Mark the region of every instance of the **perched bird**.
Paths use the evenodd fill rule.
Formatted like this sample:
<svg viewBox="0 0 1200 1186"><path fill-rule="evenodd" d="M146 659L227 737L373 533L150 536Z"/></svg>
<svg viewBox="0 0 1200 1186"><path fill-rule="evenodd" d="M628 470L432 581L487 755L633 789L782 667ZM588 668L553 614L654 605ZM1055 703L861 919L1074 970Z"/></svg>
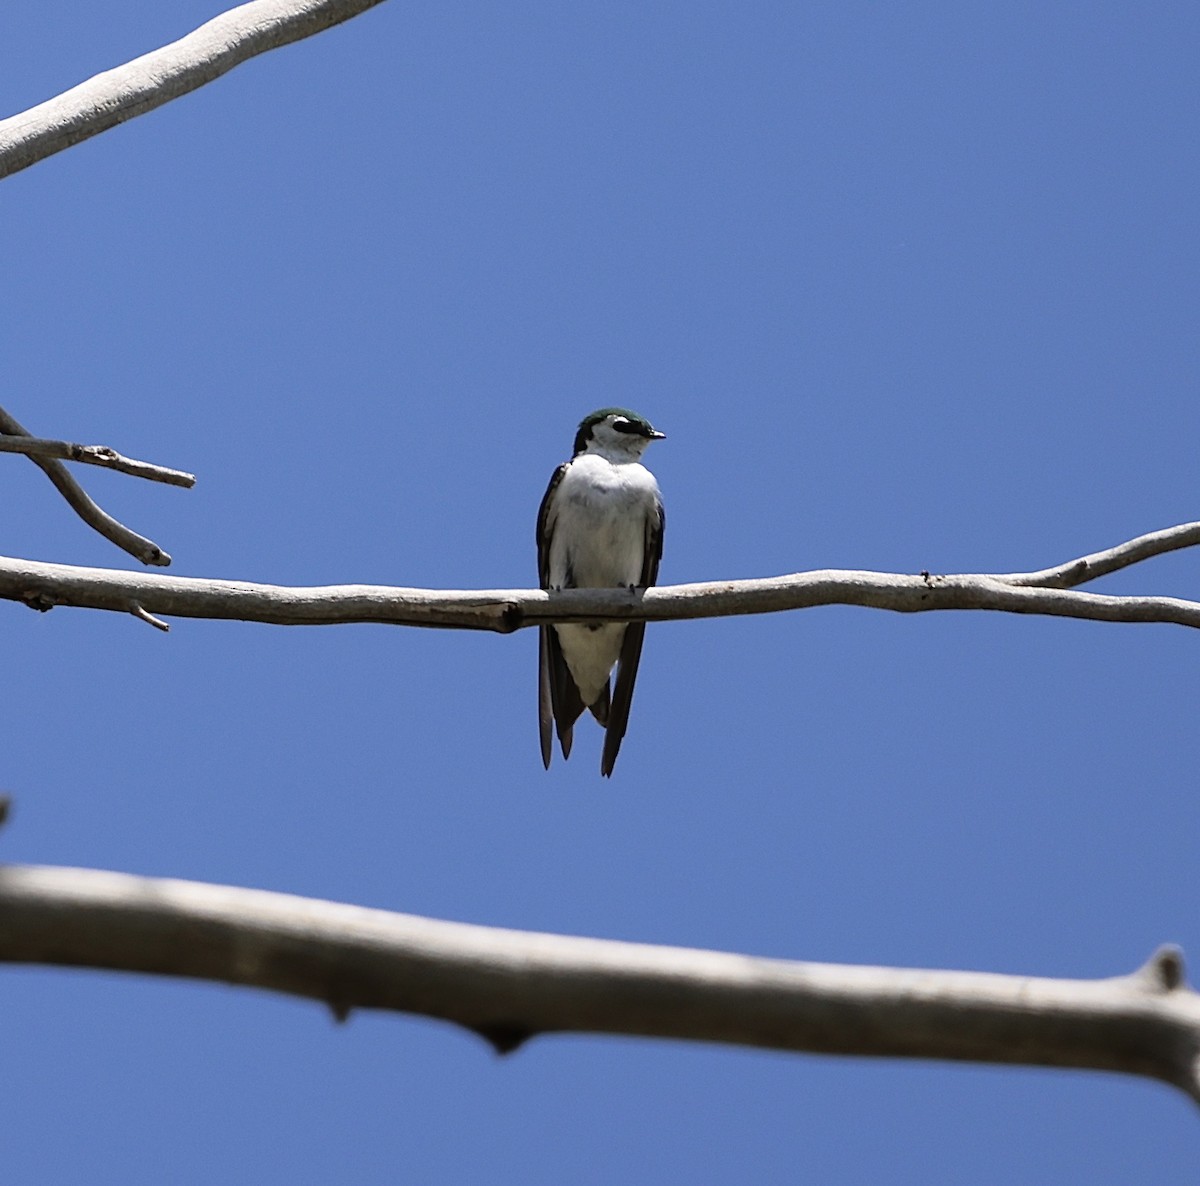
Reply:
<svg viewBox="0 0 1200 1186"><path fill-rule="evenodd" d="M548 590L575 588L645 588L655 584L662 552L664 513L659 489L654 477L640 462L648 443L665 437L642 416L623 408L605 408L588 415L579 425L572 459L555 470L538 512L537 535L540 588ZM541 753L547 770L552 758L552 725L556 727L564 759L570 755L574 724L586 707L606 730L600 773L610 777L625 732L644 637L645 623L564 624L540 627L539 655L539 714ZM610 698L609 676L619 660L615 686Z"/></svg>

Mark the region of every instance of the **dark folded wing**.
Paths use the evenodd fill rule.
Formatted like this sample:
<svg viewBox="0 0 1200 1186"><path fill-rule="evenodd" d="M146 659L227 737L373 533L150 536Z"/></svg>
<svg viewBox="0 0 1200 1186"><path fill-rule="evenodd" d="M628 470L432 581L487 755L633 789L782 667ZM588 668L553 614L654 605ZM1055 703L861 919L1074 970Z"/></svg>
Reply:
<svg viewBox="0 0 1200 1186"><path fill-rule="evenodd" d="M645 631L645 623L630 623L626 629L621 651L602 755L601 772L604 777L611 776L622 740L625 734Z"/></svg>
<svg viewBox="0 0 1200 1186"><path fill-rule="evenodd" d="M541 626L539 630L539 737L544 766L548 769L551 761L553 729L556 725L564 758L568 757L571 749L574 723L585 708L566 665L556 633L551 626ZM555 470L539 508L537 530L539 584L542 589L549 589L549 557L555 522L552 505L553 496L567 469L565 462Z"/></svg>
<svg viewBox="0 0 1200 1186"><path fill-rule="evenodd" d="M549 565L550 549L554 526L554 517L552 513L553 496L565 474L569 463L563 463L553 473L539 508L536 531L537 537L539 585L542 589L549 589Z"/></svg>
<svg viewBox="0 0 1200 1186"><path fill-rule="evenodd" d="M549 627L543 626L539 628L539 726L540 746L544 767L548 770L551 763L552 749L553 703L548 642Z"/></svg>
<svg viewBox="0 0 1200 1186"><path fill-rule="evenodd" d="M549 719L555 722L564 759L569 757L573 736L573 726L585 708L576 685L566 665L556 631L551 626L542 626L540 630L539 656L542 668L539 680L539 717L544 765L549 766L547 755L550 749ZM548 693L549 714L544 696Z"/></svg>
<svg viewBox="0 0 1200 1186"><path fill-rule="evenodd" d="M655 504L654 512L646 518L646 547L641 586L645 589L656 584L663 547L663 540L665 529L665 511L660 497Z"/></svg>
<svg viewBox="0 0 1200 1186"><path fill-rule="evenodd" d="M618 665L602 756L601 770L602 776L611 776L626 729L644 639L645 623L635 621L626 628ZM641 587L646 588L655 585L662 553L665 515L660 499L651 514L647 516L644 557Z"/></svg>

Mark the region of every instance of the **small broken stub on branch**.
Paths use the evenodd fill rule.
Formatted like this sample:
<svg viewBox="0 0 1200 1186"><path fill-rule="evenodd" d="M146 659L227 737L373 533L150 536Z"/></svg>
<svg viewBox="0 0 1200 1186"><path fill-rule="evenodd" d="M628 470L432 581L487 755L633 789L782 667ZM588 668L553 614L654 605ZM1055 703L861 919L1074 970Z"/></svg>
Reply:
<svg viewBox="0 0 1200 1186"><path fill-rule="evenodd" d="M55 607L58 603L51 594L43 590L35 589L30 589L22 592L21 599L26 606L39 612L46 612Z"/></svg>

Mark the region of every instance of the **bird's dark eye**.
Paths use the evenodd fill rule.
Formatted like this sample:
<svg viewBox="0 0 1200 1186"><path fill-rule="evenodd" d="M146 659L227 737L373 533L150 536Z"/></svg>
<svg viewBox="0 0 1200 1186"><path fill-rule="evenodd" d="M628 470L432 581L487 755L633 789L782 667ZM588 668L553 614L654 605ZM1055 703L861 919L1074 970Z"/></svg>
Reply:
<svg viewBox="0 0 1200 1186"><path fill-rule="evenodd" d="M628 434L638 434L642 431L638 425L626 419L618 419L613 421L612 427L617 431Z"/></svg>

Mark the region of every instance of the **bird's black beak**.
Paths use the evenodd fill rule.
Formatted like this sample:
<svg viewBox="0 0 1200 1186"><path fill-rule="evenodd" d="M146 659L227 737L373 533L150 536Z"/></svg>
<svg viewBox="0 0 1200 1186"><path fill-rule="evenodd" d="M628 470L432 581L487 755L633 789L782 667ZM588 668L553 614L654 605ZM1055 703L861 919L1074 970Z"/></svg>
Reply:
<svg viewBox="0 0 1200 1186"><path fill-rule="evenodd" d="M652 428L647 431L646 436L648 440L658 440L665 439L666 434Z"/></svg>

